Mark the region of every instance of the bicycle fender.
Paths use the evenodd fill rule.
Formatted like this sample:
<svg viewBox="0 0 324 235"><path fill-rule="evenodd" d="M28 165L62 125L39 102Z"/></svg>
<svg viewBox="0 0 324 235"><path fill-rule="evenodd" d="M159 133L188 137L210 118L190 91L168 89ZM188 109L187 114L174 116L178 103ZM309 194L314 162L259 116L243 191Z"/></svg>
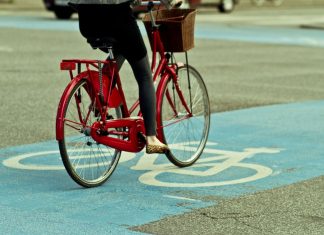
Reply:
<svg viewBox="0 0 324 235"><path fill-rule="evenodd" d="M68 101L68 98L74 87L81 79L87 79L88 81L89 77L88 72L83 72L79 74L75 77L75 78L71 80L65 89L62 95L57 109L56 124L56 140L63 140L64 135L63 135L64 115L65 115L64 111Z"/></svg>
<svg viewBox="0 0 324 235"><path fill-rule="evenodd" d="M93 84L94 92L97 93L99 92L99 81L98 77L99 75L98 71L97 71L89 70L91 71L86 71L82 72L70 81L63 93L57 110L56 125L56 139L59 140L63 140L64 136L63 132L64 118L65 113L64 112L66 106L68 101L68 97L69 97L73 89L80 80L85 79L92 83ZM109 99L109 108L114 108L119 106L122 102L122 100L118 91L116 87L111 91L111 93ZM108 89L107 84L109 84L109 79L107 76L103 75L103 79L107 81L103 81L103 88L104 98L106 101L108 94Z"/></svg>

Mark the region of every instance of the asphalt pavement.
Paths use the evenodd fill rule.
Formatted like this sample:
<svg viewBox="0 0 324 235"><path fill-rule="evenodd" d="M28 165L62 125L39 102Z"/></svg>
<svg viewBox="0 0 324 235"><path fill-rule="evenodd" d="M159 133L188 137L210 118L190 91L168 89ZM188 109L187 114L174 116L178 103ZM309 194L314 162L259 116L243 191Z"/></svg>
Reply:
<svg viewBox="0 0 324 235"><path fill-rule="evenodd" d="M55 141L54 127L56 108L60 95L68 81L67 74L58 70L60 58L80 57L97 58L103 56L97 51L92 51L78 32L76 19L69 21L56 21L51 13L38 9L0 11L1 113L0 151L1 161L0 173L2 177L0 194L1 220L1 232L8 234L87 234L95 232L105 234L151 233L160 234L324 234L323 149L323 128L324 72L323 68L324 32L307 26L321 25L324 21L321 8L309 6L307 8L249 9L238 10L229 15L222 15L209 9L197 14L196 48L189 53L190 61L203 75L208 86L213 112L212 130L209 144L202 159L225 156L232 160L242 157L233 167L206 178L194 177L174 177L184 173L180 171L173 172L168 168L155 178L160 182L168 182L167 187L154 185L141 176L152 177L149 158L144 155L133 156L121 163L111 181L99 188L91 190L82 190L69 179L60 162ZM130 99L136 99L136 84L126 64L122 74L127 80L126 92ZM191 179L195 185L210 182L215 186L180 187ZM189 168L187 174L198 169L203 172L212 166L201 163L195 168ZM213 168L217 172L226 160L215 158ZM260 178L249 177L255 171ZM227 185L217 185L221 182L233 182ZM252 149L265 152L248 153ZM176 182L178 189L171 186Z"/></svg>

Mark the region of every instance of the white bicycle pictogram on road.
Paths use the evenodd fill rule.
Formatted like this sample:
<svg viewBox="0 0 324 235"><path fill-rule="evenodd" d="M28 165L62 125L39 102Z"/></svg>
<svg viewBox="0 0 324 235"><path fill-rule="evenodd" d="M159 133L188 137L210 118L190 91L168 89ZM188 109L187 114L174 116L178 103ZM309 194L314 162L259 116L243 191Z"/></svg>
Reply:
<svg viewBox="0 0 324 235"><path fill-rule="evenodd" d="M209 157L203 157L191 167L187 168L178 168L169 164L153 164L157 160L157 156L152 156L142 157L134 167L130 168L134 170L149 170L138 178L144 184L165 187L203 187L220 186L244 183L264 178L272 174L272 169L268 167L257 164L242 162L244 159L253 157L257 154L272 154L279 153L282 149L272 148L247 148L241 152L221 150L209 147L214 147L218 144L209 142L204 150L204 153L212 154L215 156ZM215 176L233 167L253 169L254 174L246 177L235 179L219 181L215 181L215 177L213 177L213 181L208 181L209 176ZM203 182L176 182L178 177L172 177L172 182L158 179L159 176L165 173L199 177L204 178ZM207 168L207 170L197 170L195 169Z"/></svg>
<svg viewBox="0 0 324 235"><path fill-rule="evenodd" d="M164 163L156 163L162 156L154 155L149 155L145 154L141 155L135 166L129 167L133 170L140 171L147 171L139 176L139 181L144 184L162 187L205 187L231 185L249 182L264 178L272 174L272 169L268 167L259 164L243 162L241 161L253 157L258 154L274 154L279 153L282 149L270 148L245 148L242 152L217 149L217 143L208 142L204 151L204 155L210 156L202 156L193 166L185 168L178 168L168 162ZM6 167L25 170L66 170L59 159L59 150L46 151L23 154L11 157L2 162ZM232 168L246 168L253 172L251 175L240 178L224 180L217 180L217 176L223 172L233 170ZM123 153L119 163L127 162L135 158L137 154L124 152ZM47 159L52 159L54 156L56 160L53 164L42 163ZM171 181L168 177L160 177L168 174L174 176ZM177 176L181 177L182 181L178 181ZM38 160L42 157L42 161ZM183 147L183 144L178 145ZM28 160L32 160L30 163Z"/></svg>

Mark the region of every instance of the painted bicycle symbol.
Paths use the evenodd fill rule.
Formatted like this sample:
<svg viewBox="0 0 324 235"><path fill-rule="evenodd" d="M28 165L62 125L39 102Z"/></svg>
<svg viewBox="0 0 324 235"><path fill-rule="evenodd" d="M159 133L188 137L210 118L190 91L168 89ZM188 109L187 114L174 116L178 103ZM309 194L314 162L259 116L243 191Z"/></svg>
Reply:
<svg viewBox="0 0 324 235"><path fill-rule="evenodd" d="M208 142L204 152L204 156L197 162L193 166L185 168L178 168L171 164L167 161L160 163L161 156L142 154L136 164L130 167L134 171L146 171L139 176L139 181L144 184L161 187L205 187L231 185L249 182L264 178L272 174L272 169L266 166L254 163L250 163L243 161L259 154L274 154L279 153L282 149L270 148L246 148L242 151L232 151L217 149L217 143ZM3 163L6 167L25 170L65 170L60 160L58 150L47 151L28 153L14 156L4 160ZM233 175L227 179L218 176L233 170L237 172L248 171L246 176L242 176ZM133 153L123 152L120 162L123 163L133 160L137 155Z"/></svg>
<svg viewBox="0 0 324 235"><path fill-rule="evenodd" d="M155 164L157 156L143 156L134 167L130 168L134 170L149 171L139 176L139 181L144 184L165 187L203 187L220 186L244 183L264 178L272 174L272 169L268 167L257 164L242 162L245 159L253 157L258 154L272 154L279 153L282 149L270 148L247 148L240 152L222 150L211 148L209 148L218 144L209 142L203 152L214 155L210 157L204 157L189 168L178 168L168 164ZM212 176L216 176L225 171L229 170L231 168L246 168L253 171L252 175L235 179L221 180L217 180L217 177L212 177L212 182L207 180ZM179 177L175 176L187 176L187 178L191 176L195 178L195 182L176 182ZM169 181L161 180L161 176L166 174L173 175ZM196 182L198 178L205 178L200 182Z"/></svg>

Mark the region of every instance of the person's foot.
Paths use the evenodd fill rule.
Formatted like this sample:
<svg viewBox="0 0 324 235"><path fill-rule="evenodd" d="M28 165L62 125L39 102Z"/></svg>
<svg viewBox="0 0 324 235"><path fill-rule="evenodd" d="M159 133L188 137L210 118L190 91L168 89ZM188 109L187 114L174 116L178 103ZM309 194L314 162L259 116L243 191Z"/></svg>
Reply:
<svg viewBox="0 0 324 235"><path fill-rule="evenodd" d="M164 145L146 145L146 153L148 154L152 154L156 153L163 154L167 153L169 150L168 146L163 144Z"/></svg>
<svg viewBox="0 0 324 235"><path fill-rule="evenodd" d="M165 153L169 151L169 150L168 146L159 141L159 139L155 136L147 136L146 152L147 154L160 153Z"/></svg>

